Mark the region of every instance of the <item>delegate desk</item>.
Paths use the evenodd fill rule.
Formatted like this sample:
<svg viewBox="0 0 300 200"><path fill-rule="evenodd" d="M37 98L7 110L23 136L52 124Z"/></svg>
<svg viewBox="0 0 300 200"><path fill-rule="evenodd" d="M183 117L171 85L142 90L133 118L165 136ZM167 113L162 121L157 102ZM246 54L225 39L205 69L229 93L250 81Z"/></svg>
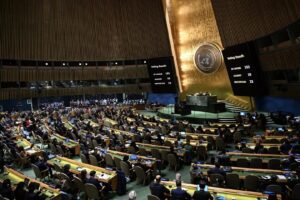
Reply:
<svg viewBox="0 0 300 200"><path fill-rule="evenodd" d="M249 161L254 158L257 158L262 159L262 162L267 164L268 163L270 159L288 159L289 157L289 155L273 154L262 154L250 153L232 152L227 152L229 153L225 153L230 157L230 161L236 162L238 158L245 158L249 160Z"/></svg>
<svg viewBox="0 0 300 200"><path fill-rule="evenodd" d="M205 146L207 149L208 143L206 142L202 142L201 144L199 140L190 140L190 145L194 147L203 146ZM177 138L173 138L167 137L164 139L166 143L166 141L168 141L172 143L173 145L177 140ZM184 139L182 140L181 141L184 146L186 144L186 140Z"/></svg>
<svg viewBox="0 0 300 200"><path fill-rule="evenodd" d="M106 128L103 130L109 131L111 134L113 130L114 132L114 134L120 135L122 135L120 134L125 135L131 138L132 137L136 134L133 133L128 131L125 131L117 129L112 129Z"/></svg>
<svg viewBox="0 0 300 200"><path fill-rule="evenodd" d="M224 167L224 171L228 173L238 174L240 179L244 180L247 175L254 175L258 177L263 180L267 180L271 178L272 175L276 175L277 177L277 182L280 183L287 183L288 180L291 176L289 175L293 174L294 174L294 172L288 171L276 170L266 169L250 168L236 167L232 167L228 168L228 171L226 171L226 167ZM198 167L200 167L199 171L203 172L203 174L207 176L207 171L215 167L214 165L204 164L197 164ZM286 176L285 174L290 174L288 175L290 176Z"/></svg>
<svg viewBox="0 0 300 200"><path fill-rule="evenodd" d="M92 128L98 128L100 125L97 123L89 119L85 119L84 121L83 119L83 123L88 124L89 123Z"/></svg>
<svg viewBox="0 0 300 200"><path fill-rule="evenodd" d="M253 140L254 142L259 140L263 140L264 137L264 140L277 140L279 142L284 139L288 138L288 136L284 135L255 135L257 136L253 136Z"/></svg>
<svg viewBox="0 0 300 200"><path fill-rule="evenodd" d="M230 200L234 199L239 200L255 200L259 199L262 200L266 200L268 199L268 195L257 192L246 191L231 189L212 187L208 186L208 190L214 198L215 200L219 196L223 196L226 200ZM197 188L197 185L193 184L182 183L182 188L188 192L191 196L193 195ZM161 181L161 182L164 186L170 190L176 189L176 185L174 181ZM278 200L281 200L281 196L278 196Z"/></svg>
<svg viewBox="0 0 300 200"><path fill-rule="evenodd" d="M47 162L50 166L54 166L54 162L55 163L59 166L62 167L67 164L68 164L71 166L70 171L74 174L78 175L81 171L85 169L89 175L90 171L96 171L96 177L97 177L99 181L111 184L113 190L116 190L117 184L117 175L115 171L108 170L106 169L91 165L69 159L64 157L56 156L56 157L47 161Z"/></svg>
<svg viewBox="0 0 300 200"><path fill-rule="evenodd" d="M218 135L211 133L213 134L199 133L190 133L186 132L184 135L186 136L184 137L189 136L194 140L199 140L201 138L207 139L209 137L213 137L211 138L215 139L219 136Z"/></svg>
<svg viewBox="0 0 300 200"><path fill-rule="evenodd" d="M14 187L16 187L19 182L24 182L25 179L29 179L30 182L34 182L40 184L41 194L45 195L47 199L56 200L56 199L60 199L59 194L60 194L60 190L52 188L48 185L42 182L40 182L32 178L28 177L24 175L19 172L7 167L5 167L5 171L0 176L0 180L2 183L5 179L9 179Z"/></svg>
<svg viewBox="0 0 300 200"><path fill-rule="evenodd" d="M140 163L142 165L147 167L148 168L154 169L156 168L156 164L158 160L155 158L143 156L137 155L136 154L137 160L132 160L131 157L132 154L127 153L118 151L110 150L108 150L107 153L111 155L114 159L116 157L122 160L124 156L128 156L129 158L129 162L134 165L136 163Z"/></svg>
<svg viewBox="0 0 300 200"><path fill-rule="evenodd" d="M127 122L131 123L136 121L134 118L128 117L126 118Z"/></svg>
<svg viewBox="0 0 300 200"><path fill-rule="evenodd" d="M272 147L277 147L279 149L281 145L281 144L264 143L261 143L261 144L263 147L264 148L268 149ZM254 150L256 145L255 143L245 143L246 147L247 147ZM241 147L241 143L240 143L236 145L240 148Z"/></svg>
<svg viewBox="0 0 300 200"><path fill-rule="evenodd" d="M104 126L110 127L114 127L112 126L118 125L117 121L113 120L109 118L105 118L104 120L104 124L103 122Z"/></svg>
<svg viewBox="0 0 300 200"><path fill-rule="evenodd" d="M64 121L63 123L65 128L68 130L72 130L73 128L78 129L76 128L75 127L72 123L68 121Z"/></svg>
<svg viewBox="0 0 300 200"><path fill-rule="evenodd" d="M141 143L136 143L136 145L140 148L142 148L146 150L147 152L151 152L152 149L156 149L160 151L161 152L163 151L168 152L170 151L170 147L169 146L157 145L153 144ZM185 156L185 152L184 149L174 149L176 152L177 156L183 157Z"/></svg>
<svg viewBox="0 0 300 200"><path fill-rule="evenodd" d="M54 134L51 135L51 140L56 139L57 139L58 142L63 142L63 144L66 148L74 151L75 155L79 155L80 153L80 146L78 142L75 142L75 141L54 133Z"/></svg>
<svg viewBox="0 0 300 200"><path fill-rule="evenodd" d="M34 156L32 155L41 156L43 153L43 151L36 147L31 147L34 145L29 142L29 141L24 138L20 137L18 137L15 142L18 147L21 147L21 145L29 156Z"/></svg>

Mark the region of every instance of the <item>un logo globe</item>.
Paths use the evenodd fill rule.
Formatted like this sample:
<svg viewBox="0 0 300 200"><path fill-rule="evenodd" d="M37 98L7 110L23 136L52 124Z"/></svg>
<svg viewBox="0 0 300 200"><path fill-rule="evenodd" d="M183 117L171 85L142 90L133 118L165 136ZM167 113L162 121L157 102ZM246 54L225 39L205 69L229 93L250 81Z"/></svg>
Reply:
<svg viewBox="0 0 300 200"><path fill-rule="evenodd" d="M220 67L222 63L223 57L222 58L222 53L219 47L216 45L212 43L202 43L198 48L195 53L194 59L195 65L199 71L203 72L201 73L210 74L215 73Z"/></svg>

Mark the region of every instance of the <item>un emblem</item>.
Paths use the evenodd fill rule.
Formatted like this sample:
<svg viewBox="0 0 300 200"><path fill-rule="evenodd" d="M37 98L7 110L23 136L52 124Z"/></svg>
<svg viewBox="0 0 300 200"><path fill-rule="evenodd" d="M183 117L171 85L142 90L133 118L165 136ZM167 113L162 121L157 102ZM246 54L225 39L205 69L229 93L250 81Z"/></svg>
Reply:
<svg viewBox="0 0 300 200"><path fill-rule="evenodd" d="M197 68L197 69L206 74L210 74L215 72L218 70L222 63L222 53L218 47L214 44L210 43L203 43L205 44L201 44L195 53L194 59L195 65Z"/></svg>

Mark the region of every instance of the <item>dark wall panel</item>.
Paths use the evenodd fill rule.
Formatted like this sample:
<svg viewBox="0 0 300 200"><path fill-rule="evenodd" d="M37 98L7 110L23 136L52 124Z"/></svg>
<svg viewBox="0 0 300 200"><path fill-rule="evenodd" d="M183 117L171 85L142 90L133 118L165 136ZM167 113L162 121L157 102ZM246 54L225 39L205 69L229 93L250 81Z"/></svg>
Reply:
<svg viewBox="0 0 300 200"><path fill-rule="evenodd" d="M102 60L151 58L156 57L171 56L170 46L168 36L161 0L28 0L24 1L14 0L0 0L0 58L5 59L51 60Z"/></svg>
<svg viewBox="0 0 300 200"><path fill-rule="evenodd" d="M300 0L212 0L213 7L221 38L224 47L233 46L233 45L243 43L267 35L280 29L300 19Z"/></svg>

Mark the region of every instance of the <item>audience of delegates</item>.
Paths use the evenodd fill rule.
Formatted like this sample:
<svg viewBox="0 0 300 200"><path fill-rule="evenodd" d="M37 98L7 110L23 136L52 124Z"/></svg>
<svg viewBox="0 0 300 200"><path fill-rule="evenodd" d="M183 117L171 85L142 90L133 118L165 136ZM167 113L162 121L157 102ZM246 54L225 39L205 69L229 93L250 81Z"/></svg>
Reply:
<svg viewBox="0 0 300 200"><path fill-rule="evenodd" d="M201 126L195 128L187 122L175 120L168 120L160 121L160 119L155 117L148 117L135 113L131 106L121 106L117 103L117 99L103 99L99 100L73 101L71 109L61 106L47 105L44 109L37 112L4 113L0 115L0 170L3 171L4 165L11 165L18 157L27 158L30 162L35 164L41 171L46 171L50 174L51 178L55 179L52 173L51 167L47 165L47 155L38 157L29 155L24 147L19 147L16 143L14 138L15 128L20 132L22 136L31 140L34 136L40 136L45 143L49 144L50 140L55 147L60 147L65 152L69 151L71 157L75 153L63 145L63 141L51 140L50 134L56 133L65 137L76 140L80 145L81 152L88 158L90 154L93 154L102 167L105 167L104 156L109 150L127 151L129 145L137 154L141 148L137 143L140 142L154 143L158 145L163 145L167 144L165 138L172 137L177 139L171 147L169 153L174 155L178 163L183 164L189 164L195 160L196 153L195 148L187 138L184 143L185 135L180 132L188 132L198 134L204 133L217 135L226 143L233 144L233 133L240 131L249 134L252 127L262 127L264 117L259 114L247 116L246 120L243 117L238 117L241 123L227 127L223 126L219 127L212 131L206 130ZM154 182L149 185L152 194L162 199L212 199L211 194L204 189L208 182L207 178L197 165L192 164L191 171L191 175L195 174L196 179L191 182L195 183L199 183L199 189L191 196L181 186L182 182L180 173L176 174L175 184L177 188L170 192L161 182L161 175L156 175ZM20 182L13 193L9 180L4 180L1 186L0 194L9 199L20 199L24 196L34 199L42 199L43 197L40 192L36 192L36 184L30 184L27 189L25 184ZM221 166L231 165L229 157L225 150L221 150L215 157L217 161L214 168L207 171L208 175L215 174L227 175ZM300 137L288 137L280 147L281 154L294 154L300 151ZM85 183L90 183L96 186L100 191L106 185L98 180L95 171L91 171L88 176L86 170L82 170L78 177ZM282 168L288 168L293 165L298 170L298 163L296 157L291 156L287 159L282 161ZM150 168L137 162L133 165L129 158L126 154L122 160L128 164L130 171L135 166L140 166L146 171ZM254 150L255 153L264 153L263 140L257 140ZM74 176L70 169L70 165L66 164L63 168L63 172L72 180ZM92 142L96 141L98 146L92 153L90 147ZM117 123L108 128L106 119L110 119ZM73 198L75 196L72 190L61 188ZM185 155L184 159L178 155L178 151L184 151ZM244 121L250 122L250 128L243 127ZM72 125L71 129L66 128L65 124L66 120ZM131 197L129 194L129 199L135 199L137 194L133 191ZM119 134L118 130L128 132L128 134ZM240 150L246 147L246 143L242 143ZM131 101L127 100L122 103L130 105ZM207 140L202 138L197 140L200 142ZM8 148L9 154L3 150ZM155 125L146 125L150 122ZM100 105L113 105L111 106L98 106ZM93 122L97 123L96 127ZM135 177L131 176L131 180Z"/></svg>

